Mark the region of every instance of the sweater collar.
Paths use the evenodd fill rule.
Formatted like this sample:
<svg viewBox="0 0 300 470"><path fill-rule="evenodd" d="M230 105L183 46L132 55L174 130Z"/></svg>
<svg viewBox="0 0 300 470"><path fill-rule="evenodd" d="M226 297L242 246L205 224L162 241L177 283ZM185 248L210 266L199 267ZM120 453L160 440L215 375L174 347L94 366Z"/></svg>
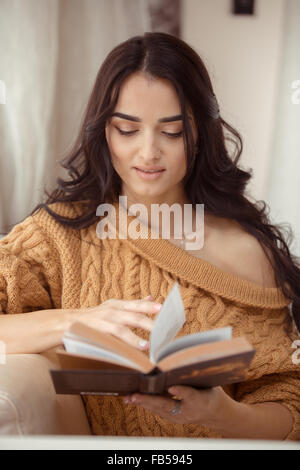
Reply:
<svg viewBox="0 0 300 470"><path fill-rule="evenodd" d="M135 218L126 211L123 206L117 201L113 203L115 208L116 224L111 224L109 217L106 219L110 225L111 228L115 227L116 231L116 237L119 238L138 254L149 261L154 263L160 268L165 270L182 279L216 295L221 296L229 300L252 306L264 308L281 308L290 304L290 300L285 297L281 288L265 287L241 278L231 273L225 271L205 260L194 256L182 248L175 245L166 239L160 238L157 239L151 238L151 229L140 221L139 232L143 234L143 238L133 239L127 232L127 227ZM119 223L122 216L123 225Z"/></svg>

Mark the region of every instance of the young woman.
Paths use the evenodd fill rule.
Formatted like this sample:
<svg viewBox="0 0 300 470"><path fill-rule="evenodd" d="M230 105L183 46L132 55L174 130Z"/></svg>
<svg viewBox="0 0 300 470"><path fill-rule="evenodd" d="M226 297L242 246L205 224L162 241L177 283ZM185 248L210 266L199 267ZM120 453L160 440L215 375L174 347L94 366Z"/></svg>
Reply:
<svg viewBox="0 0 300 470"><path fill-rule="evenodd" d="M217 101L206 68L197 53L183 41L163 33L146 33L123 42L112 50L100 68L74 148L63 164L69 171L70 180L57 179L58 187L26 219L17 225L0 243L0 312L1 339L6 343L8 353L38 353L59 345L63 334L73 321L79 320L145 350L155 315L175 282L179 283L187 318L180 335L231 325L234 336L244 335L257 350L245 382L206 390L183 386L172 387L169 391L180 399L180 407L171 397L135 394L127 397L84 396L83 401L93 434L102 435L214 437L300 440L300 370L291 347L299 336L300 263L292 256L279 228L270 224L266 210L245 196L245 189L251 175L237 166L242 150L242 141L238 133L220 117ZM190 251L175 238L173 225L170 239L119 237L102 239L97 234L97 207L108 202L115 208L118 222L119 196L127 196L128 209L134 203L143 204L150 215L153 204L179 205L190 204L196 214L196 204L204 204L204 246ZM236 143L236 156L231 157L226 148L226 138ZM141 224L150 229L154 221L141 219ZM162 229L160 220L156 228L160 234Z"/></svg>

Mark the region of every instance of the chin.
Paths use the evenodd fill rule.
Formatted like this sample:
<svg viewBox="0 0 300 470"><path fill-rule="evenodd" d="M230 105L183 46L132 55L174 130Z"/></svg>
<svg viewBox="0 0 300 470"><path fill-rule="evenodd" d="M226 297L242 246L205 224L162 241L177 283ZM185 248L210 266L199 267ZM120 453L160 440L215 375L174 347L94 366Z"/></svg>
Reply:
<svg viewBox="0 0 300 470"><path fill-rule="evenodd" d="M157 197L161 196L166 193L166 190L164 190L161 188L150 188L140 187L133 187L132 190L133 191L138 195L142 197Z"/></svg>

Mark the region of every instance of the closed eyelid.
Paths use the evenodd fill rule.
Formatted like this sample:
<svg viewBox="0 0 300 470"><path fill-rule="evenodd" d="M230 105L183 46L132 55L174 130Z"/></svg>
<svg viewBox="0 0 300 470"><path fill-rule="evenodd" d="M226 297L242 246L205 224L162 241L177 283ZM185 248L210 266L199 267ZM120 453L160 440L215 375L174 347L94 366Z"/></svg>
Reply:
<svg viewBox="0 0 300 470"><path fill-rule="evenodd" d="M140 129L133 128L133 129L131 128L127 129L129 128L123 129L125 128L121 128L118 126L122 123L118 123L114 124L114 126L115 128L121 131L128 132L136 132ZM182 126L179 130L172 128L172 129L164 127L163 126L163 130L167 132L174 133L182 132L183 130Z"/></svg>
<svg viewBox="0 0 300 470"><path fill-rule="evenodd" d="M134 135L139 131L137 130L131 130L131 131L119 129L116 125L115 127L119 133L125 135ZM181 136L183 134L183 130L180 130L176 132L173 131L173 132L162 131L163 134L167 135L173 137L171 136L177 137Z"/></svg>

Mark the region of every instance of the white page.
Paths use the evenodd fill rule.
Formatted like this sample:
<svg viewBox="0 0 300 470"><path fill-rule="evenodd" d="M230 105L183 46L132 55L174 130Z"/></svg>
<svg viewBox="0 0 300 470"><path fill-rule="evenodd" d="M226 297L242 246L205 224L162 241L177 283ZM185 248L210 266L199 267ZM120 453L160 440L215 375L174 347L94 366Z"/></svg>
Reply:
<svg viewBox="0 0 300 470"><path fill-rule="evenodd" d="M163 348L160 352L158 356L158 361L168 356L177 351L188 348L194 346L203 344L226 340L230 340L232 337L232 327L226 327L224 328L214 329L212 330L196 333L178 338L170 344Z"/></svg>
<svg viewBox="0 0 300 470"><path fill-rule="evenodd" d="M73 338L63 337L63 343L67 352L84 356L91 356L96 359L110 360L114 360L122 365L132 367L138 370L137 364L131 361L126 359L119 355L95 345L80 341L80 337L73 335Z"/></svg>
<svg viewBox="0 0 300 470"><path fill-rule="evenodd" d="M150 335L150 361L155 364L162 349L172 341L185 322L186 318L183 304L179 288L178 282L175 283L162 306L156 318L155 323Z"/></svg>

